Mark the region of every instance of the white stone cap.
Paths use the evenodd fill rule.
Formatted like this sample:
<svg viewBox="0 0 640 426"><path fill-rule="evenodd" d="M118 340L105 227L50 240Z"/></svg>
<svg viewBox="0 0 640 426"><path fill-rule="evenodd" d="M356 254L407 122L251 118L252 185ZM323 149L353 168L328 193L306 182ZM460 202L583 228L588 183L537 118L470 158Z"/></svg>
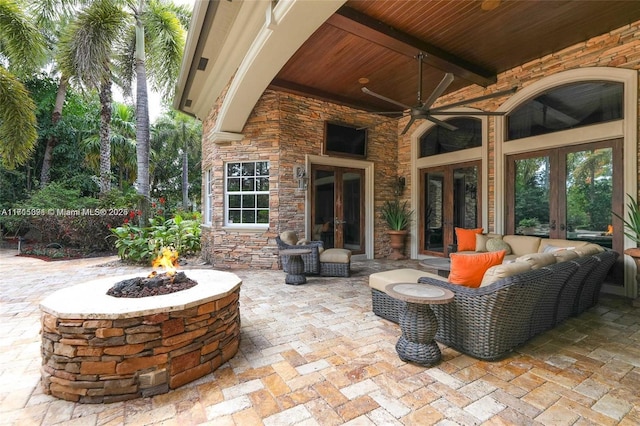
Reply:
<svg viewBox="0 0 640 426"><path fill-rule="evenodd" d="M182 270L188 278L198 282L196 286L175 293L141 298L120 298L107 295L107 291L115 284L123 280L143 276L140 272L133 274L109 277L89 281L59 290L45 298L40 305L40 309L59 318L76 319L118 319L142 316L165 312L179 311L223 298L237 290L242 283L241 279L233 273L215 270L196 269L198 270Z"/></svg>

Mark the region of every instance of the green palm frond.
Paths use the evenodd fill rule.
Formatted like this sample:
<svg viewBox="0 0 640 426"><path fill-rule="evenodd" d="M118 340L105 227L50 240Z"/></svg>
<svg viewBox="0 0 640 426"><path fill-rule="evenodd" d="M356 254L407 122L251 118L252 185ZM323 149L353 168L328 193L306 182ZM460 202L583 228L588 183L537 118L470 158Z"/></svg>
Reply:
<svg viewBox="0 0 640 426"><path fill-rule="evenodd" d="M381 210L381 215L391 230L399 231L407 229L412 219L413 211L409 207L408 201L400 202L397 198L392 201L386 200Z"/></svg>
<svg viewBox="0 0 640 426"><path fill-rule="evenodd" d="M5 167L11 169L26 162L33 152L37 137L36 127L37 123L35 113L36 107L27 90L24 86L16 77L0 66L0 159Z"/></svg>
<svg viewBox="0 0 640 426"><path fill-rule="evenodd" d="M130 16L114 2L107 0L97 0L88 7L80 12L77 17L69 26L61 38L61 68L69 74L78 76L88 87L98 87L101 81L110 78L109 64L113 53L113 47L116 41L121 39L123 31L130 21Z"/></svg>
<svg viewBox="0 0 640 426"><path fill-rule="evenodd" d="M30 71L42 64L45 58L45 42L43 37L24 11L19 6L17 2L13 0L0 0L0 38L2 42L0 45L2 50L0 54L8 59L10 69L18 72L25 73Z"/></svg>
<svg viewBox="0 0 640 426"><path fill-rule="evenodd" d="M154 90L162 93L167 97L172 97L175 82L179 73L185 41L186 32L174 11L165 4L155 1L151 1L144 16L146 52L147 56L147 67L149 71L150 81Z"/></svg>
<svg viewBox="0 0 640 426"><path fill-rule="evenodd" d="M621 216L614 212L612 212L615 216L619 218L623 221L625 228L624 235L632 240L640 246L640 208L637 201L629 194L627 194L629 201L627 207L629 212L628 219L625 219Z"/></svg>

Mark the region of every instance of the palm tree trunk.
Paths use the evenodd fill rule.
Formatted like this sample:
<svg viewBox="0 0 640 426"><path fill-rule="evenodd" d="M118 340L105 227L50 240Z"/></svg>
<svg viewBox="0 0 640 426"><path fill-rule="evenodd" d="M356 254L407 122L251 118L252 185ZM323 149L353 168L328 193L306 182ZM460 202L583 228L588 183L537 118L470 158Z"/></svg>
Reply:
<svg viewBox="0 0 640 426"><path fill-rule="evenodd" d="M52 154L54 149L58 142L58 137L54 134L49 135L47 139L42 166L40 182L41 187L45 187L50 181L50 173L52 162ZM51 123L54 128L60 120L62 116L62 112L68 86L69 76L64 73L61 77L57 92L55 104L52 113Z"/></svg>
<svg viewBox="0 0 640 426"><path fill-rule="evenodd" d="M112 101L111 81L107 78L102 81L99 94L101 106L100 121L100 195L102 196L111 190L111 156L110 133L110 129Z"/></svg>
<svg viewBox="0 0 640 426"><path fill-rule="evenodd" d="M187 211L189 204L189 195L188 191L189 187L188 174L188 156L185 148L185 150L182 155L182 200L183 208Z"/></svg>
<svg viewBox="0 0 640 426"><path fill-rule="evenodd" d="M184 210L187 211L189 206L189 198L188 163L188 142L186 134L186 127L185 123L182 123L182 138L183 142L182 165L182 202Z"/></svg>
<svg viewBox="0 0 640 426"><path fill-rule="evenodd" d="M136 140L137 162L137 192L148 199L150 196L149 173L149 152L150 148L148 100L146 69L145 63L144 27L140 18L143 11L144 4L144 0L140 0L138 9L136 15L136 49L135 58L136 80Z"/></svg>

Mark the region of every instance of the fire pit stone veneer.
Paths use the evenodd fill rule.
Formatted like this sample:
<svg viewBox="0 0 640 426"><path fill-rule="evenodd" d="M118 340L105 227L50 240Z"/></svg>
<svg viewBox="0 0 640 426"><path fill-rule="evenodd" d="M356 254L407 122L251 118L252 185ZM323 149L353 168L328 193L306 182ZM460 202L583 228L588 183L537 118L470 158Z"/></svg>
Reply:
<svg viewBox="0 0 640 426"><path fill-rule="evenodd" d="M117 282L140 274L94 280L57 291L42 301L42 381L45 393L66 400L83 403L108 403L165 393L210 373L235 355L238 349L240 336L239 296L241 281L235 274L212 270L187 270L187 275L199 284L191 288L171 294L140 298L115 298L106 294L107 290Z"/></svg>

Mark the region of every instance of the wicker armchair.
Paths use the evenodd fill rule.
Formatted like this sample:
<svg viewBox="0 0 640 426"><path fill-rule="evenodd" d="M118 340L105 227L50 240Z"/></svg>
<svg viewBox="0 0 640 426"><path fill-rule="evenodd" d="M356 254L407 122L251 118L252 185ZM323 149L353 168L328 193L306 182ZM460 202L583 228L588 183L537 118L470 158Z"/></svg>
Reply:
<svg viewBox="0 0 640 426"><path fill-rule="evenodd" d="M284 231L281 235L276 237L276 240L279 250L292 249L310 249L312 253L301 256L304 263L304 274L320 274L320 253L323 249L323 241L309 241L304 244L300 244L295 233L291 231ZM282 256L281 260L282 264L282 268L284 272L289 272L288 268L289 258L286 256ZM295 244L289 244L293 242L292 238L295 239Z"/></svg>

